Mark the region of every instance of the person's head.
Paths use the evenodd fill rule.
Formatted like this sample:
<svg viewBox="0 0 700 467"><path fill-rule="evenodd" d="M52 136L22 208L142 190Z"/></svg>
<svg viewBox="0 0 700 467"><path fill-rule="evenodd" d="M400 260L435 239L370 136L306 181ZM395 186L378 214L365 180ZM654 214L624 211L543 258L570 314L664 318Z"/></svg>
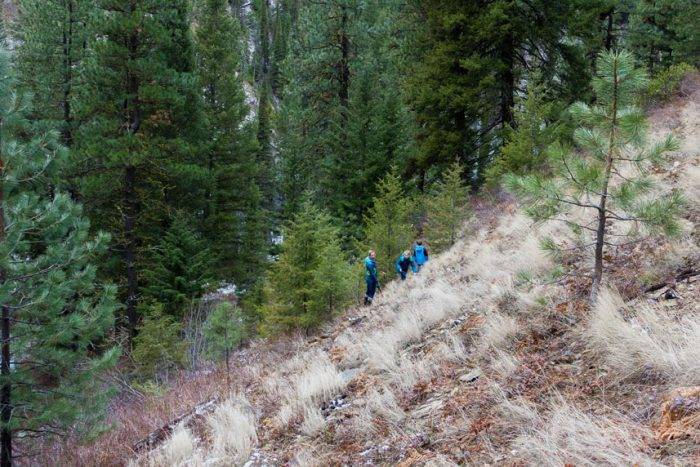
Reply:
<svg viewBox="0 0 700 467"><path fill-rule="evenodd" d="M420 240L418 240L417 243L417 245L422 245L423 242Z"/></svg>
<svg viewBox="0 0 700 467"><path fill-rule="evenodd" d="M375 250L371 249L368 253L369 258L374 259L376 258L376 254Z"/></svg>
<svg viewBox="0 0 700 467"><path fill-rule="evenodd" d="M406 250L403 252L403 256L407 258L410 256L410 251L408 250Z"/></svg>

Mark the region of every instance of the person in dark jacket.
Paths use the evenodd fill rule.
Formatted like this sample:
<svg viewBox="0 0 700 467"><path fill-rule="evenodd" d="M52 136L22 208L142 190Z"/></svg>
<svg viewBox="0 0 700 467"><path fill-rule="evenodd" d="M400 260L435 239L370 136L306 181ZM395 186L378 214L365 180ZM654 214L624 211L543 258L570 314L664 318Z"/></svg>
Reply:
<svg viewBox="0 0 700 467"><path fill-rule="evenodd" d="M399 257L396 262L396 270L402 281L406 279L409 268L415 273L417 272L417 267L414 259L411 255L409 250L405 250Z"/></svg>
<svg viewBox="0 0 700 467"><path fill-rule="evenodd" d="M366 292L364 300L364 305L369 305L372 303L376 290L379 286L378 276L376 262L376 253L374 250L370 250L367 257L364 259L365 270Z"/></svg>

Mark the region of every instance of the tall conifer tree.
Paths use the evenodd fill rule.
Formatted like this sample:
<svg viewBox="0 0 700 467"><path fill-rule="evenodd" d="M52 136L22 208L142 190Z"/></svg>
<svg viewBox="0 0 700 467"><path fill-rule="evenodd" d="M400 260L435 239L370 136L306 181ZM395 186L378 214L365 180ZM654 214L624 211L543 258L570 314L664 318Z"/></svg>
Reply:
<svg viewBox="0 0 700 467"><path fill-rule="evenodd" d="M239 22L229 15L226 0L199 0L196 11L197 17L197 27L195 33L197 55L197 72L203 95L206 140L205 149L205 184L207 188L203 224L204 236L213 254L218 276L224 279L233 281L242 289L258 276L263 265L266 242L266 225L258 182L259 171L256 167L255 158L258 148L255 141L254 126L245 120L249 110L246 104L242 80L242 37Z"/></svg>
<svg viewBox="0 0 700 467"><path fill-rule="evenodd" d="M90 428L103 414L109 392L104 390L98 376L116 362L116 350L95 356L94 345L100 342L113 324L113 313L116 308L114 287L100 287L96 280L96 255L104 251L108 238L102 233L91 239L88 221L83 217L81 207L73 203L67 195L57 192L50 198L42 194L47 178L55 169L57 159L66 156L55 132L37 132L26 120L29 108L27 100L16 92L11 74L8 53L0 50L0 219L0 321L1 337L0 372L0 465L13 465L13 435L20 432L38 437L69 433L73 430Z"/></svg>
<svg viewBox="0 0 700 467"><path fill-rule="evenodd" d="M192 155L197 127L197 118L200 114L192 65L187 0L165 2L154 0L99 0L93 28L92 53L86 70L89 75L89 86L84 97L91 120L80 129L80 150L86 165L90 168L82 184L87 206L97 226L114 233L115 251L121 258L121 263L111 265L121 277L120 282L123 286L127 324L133 334L138 321L137 306L140 294L139 274L144 265L144 250L154 243L168 223L168 203L183 203L189 206L201 206L201 195L185 196L183 187L192 186L191 176L196 176L196 161Z"/></svg>

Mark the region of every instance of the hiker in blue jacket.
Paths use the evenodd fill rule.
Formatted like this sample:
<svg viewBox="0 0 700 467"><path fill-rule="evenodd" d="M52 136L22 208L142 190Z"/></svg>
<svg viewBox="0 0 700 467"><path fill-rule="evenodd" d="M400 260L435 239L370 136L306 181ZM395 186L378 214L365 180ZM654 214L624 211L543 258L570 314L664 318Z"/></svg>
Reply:
<svg viewBox="0 0 700 467"><path fill-rule="evenodd" d="M416 266L417 272L421 269L424 264L427 263L429 259L429 255L427 247L423 245L423 242L419 240L414 247L414 258Z"/></svg>
<svg viewBox="0 0 700 467"><path fill-rule="evenodd" d="M374 250L370 250L364 261L365 269L366 292L364 300L364 305L369 305L372 303L376 290L379 286L376 263L376 253Z"/></svg>
<svg viewBox="0 0 700 467"><path fill-rule="evenodd" d="M409 250L405 250L399 257L396 262L396 270L401 278L401 280L405 280L408 272L409 266L414 273L418 272L417 271L417 267L414 259L411 255Z"/></svg>

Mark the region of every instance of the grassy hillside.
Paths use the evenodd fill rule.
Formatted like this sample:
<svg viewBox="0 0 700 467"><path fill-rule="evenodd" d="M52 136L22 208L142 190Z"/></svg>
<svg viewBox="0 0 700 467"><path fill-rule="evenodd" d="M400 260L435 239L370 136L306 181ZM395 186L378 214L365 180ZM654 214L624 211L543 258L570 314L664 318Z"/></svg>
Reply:
<svg viewBox="0 0 700 467"><path fill-rule="evenodd" d="M201 375L178 382L168 394L117 406L114 418L119 427L95 444L59 454L79 464L134 462L139 465L452 465L456 464L547 465L691 465L700 453L700 389L700 285L698 281L700 192L700 78L696 74L684 86L686 94L648 113L655 138L674 132L681 140L681 149L671 156L669 166L656 168L655 179L664 189L681 188L689 200L682 237L672 242L650 239L618 249L609 260L615 272L595 307L586 306L585 280L576 274L590 263L589 257L563 257L568 275L556 283L547 277L555 263L538 247L543 236L565 239L569 230L555 222L535 226L521 214L512 200L477 203L475 219L465 226L463 237L452 249L434 258L417 277L389 284L370 308L351 309L313 337L294 336L272 341L258 341L234 355L235 382L229 393L220 374ZM137 453L133 448L140 438L197 404L212 400L182 424L172 424L173 434Z"/></svg>

